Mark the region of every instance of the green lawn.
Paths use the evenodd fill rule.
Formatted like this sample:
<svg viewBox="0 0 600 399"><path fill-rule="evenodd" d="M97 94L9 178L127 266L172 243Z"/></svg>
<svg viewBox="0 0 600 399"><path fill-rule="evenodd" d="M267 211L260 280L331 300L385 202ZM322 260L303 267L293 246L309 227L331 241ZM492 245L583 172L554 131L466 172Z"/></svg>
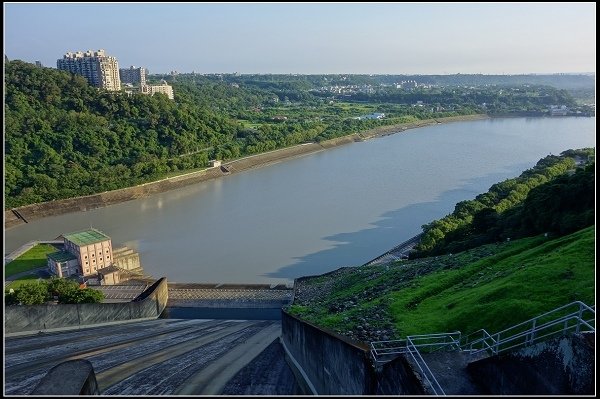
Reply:
<svg viewBox="0 0 600 399"><path fill-rule="evenodd" d="M46 255L58 251L54 246L47 244L38 244L5 266L5 276L7 277L15 274L45 266L47 265L47 260Z"/></svg>
<svg viewBox="0 0 600 399"><path fill-rule="evenodd" d="M496 255L464 266L458 269L437 272L414 280L415 288L398 291L392 294L390 308L398 330L404 335L430 333L460 330L465 334L484 328L489 332L494 332L538 315L576 300L590 304L594 302L595 273L594 252L594 228L590 227L574 234L550 241L538 237L516 241L515 245Z"/></svg>
<svg viewBox="0 0 600 399"><path fill-rule="evenodd" d="M243 119L238 119L238 122L242 124L244 127L245 128L249 128L256 129L260 128L263 124L264 123L259 123L253 122Z"/></svg>
<svg viewBox="0 0 600 399"><path fill-rule="evenodd" d="M5 292L8 292L9 289L15 289L15 290L25 283L36 281L39 277L36 275L27 275L22 277L21 277L16 280L13 281L8 283L5 288Z"/></svg>

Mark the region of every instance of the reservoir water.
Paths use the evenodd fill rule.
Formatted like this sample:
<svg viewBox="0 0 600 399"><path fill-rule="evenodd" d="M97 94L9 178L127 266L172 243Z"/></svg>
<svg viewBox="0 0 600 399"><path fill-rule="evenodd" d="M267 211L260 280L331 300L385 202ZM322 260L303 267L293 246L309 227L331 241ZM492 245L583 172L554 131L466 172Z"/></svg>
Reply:
<svg viewBox="0 0 600 399"><path fill-rule="evenodd" d="M177 282L236 283L287 283L300 276L320 274L345 266L361 265L421 231L421 226L452 211L456 203L486 191L494 183L517 176L546 155L559 153L570 148L595 147L595 118L506 118L435 125L366 141L342 146L241 173L141 199L90 211L45 218L5 231L5 254L28 241L38 239L52 239L61 234L94 227L110 235L114 248L125 245L138 249L145 273Z"/></svg>

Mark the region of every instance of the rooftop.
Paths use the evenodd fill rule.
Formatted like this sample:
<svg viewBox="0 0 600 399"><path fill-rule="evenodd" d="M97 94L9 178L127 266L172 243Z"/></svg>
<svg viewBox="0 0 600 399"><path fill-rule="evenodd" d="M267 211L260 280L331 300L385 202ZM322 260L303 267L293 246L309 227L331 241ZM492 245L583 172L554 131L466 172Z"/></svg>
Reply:
<svg viewBox="0 0 600 399"><path fill-rule="evenodd" d="M88 245L103 241L110 240L110 237L103 233L98 230L92 228L77 232L66 234L64 236L65 239L70 241L79 246Z"/></svg>
<svg viewBox="0 0 600 399"><path fill-rule="evenodd" d="M116 272L124 271L124 269L122 269L114 265L111 265L97 270L97 274L102 274L104 275Z"/></svg>
<svg viewBox="0 0 600 399"><path fill-rule="evenodd" d="M77 259L74 255L68 252L64 251L58 251L60 252L56 252L48 254L47 256L52 259L56 262L64 262Z"/></svg>

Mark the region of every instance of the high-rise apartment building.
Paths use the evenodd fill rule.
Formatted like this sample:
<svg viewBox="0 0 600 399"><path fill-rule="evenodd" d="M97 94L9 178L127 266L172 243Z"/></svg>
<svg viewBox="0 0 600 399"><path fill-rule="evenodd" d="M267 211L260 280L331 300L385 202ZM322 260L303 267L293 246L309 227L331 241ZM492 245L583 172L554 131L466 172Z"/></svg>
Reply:
<svg viewBox="0 0 600 399"><path fill-rule="evenodd" d="M64 70L85 77L91 85L108 90L115 91L120 90L120 83L118 63L116 58L105 54L103 49L96 51L89 50L85 52L67 52L62 59L57 59L57 69Z"/></svg>
<svg viewBox="0 0 600 399"><path fill-rule="evenodd" d="M142 86L146 84L146 80L147 70L142 67L137 68L134 66L130 66L130 68L123 68L119 70L120 77L121 83L128 83L136 85Z"/></svg>

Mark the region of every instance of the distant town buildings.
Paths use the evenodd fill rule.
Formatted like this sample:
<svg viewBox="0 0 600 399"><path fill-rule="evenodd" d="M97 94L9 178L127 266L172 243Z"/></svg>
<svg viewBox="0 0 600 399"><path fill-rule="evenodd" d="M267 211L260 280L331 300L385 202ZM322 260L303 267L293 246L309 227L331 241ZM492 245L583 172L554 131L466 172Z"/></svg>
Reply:
<svg viewBox="0 0 600 399"><path fill-rule="evenodd" d="M36 60L35 63L36 67L43 67L42 63L40 62L42 61Z"/></svg>
<svg viewBox="0 0 600 399"><path fill-rule="evenodd" d="M146 83L147 70L142 67L136 68L135 66L131 66L128 68L123 68L119 69L120 81L123 83L127 83L136 85L141 86L145 85Z"/></svg>
<svg viewBox="0 0 600 399"><path fill-rule="evenodd" d="M551 105L549 109L550 116L565 116L568 114L569 110L565 105L559 106L555 105Z"/></svg>
<svg viewBox="0 0 600 399"><path fill-rule="evenodd" d="M142 85L140 92L143 94L153 95L157 93L162 93L167 95L169 99L173 100L174 98L172 86L168 85L166 81L162 80L159 85Z"/></svg>
<svg viewBox="0 0 600 399"><path fill-rule="evenodd" d="M64 70L85 77L90 84L96 87L112 91L117 91L121 89L120 82L119 71L117 59L114 57L106 55L105 51L103 49L96 51L89 50L85 52L78 51L76 52L67 52L62 59L57 59L57 69Z"/></svg>
<svg viewBox="0 0 600 399"><path fill-rule="evenodd" d="M359 120L364 120L381 119L385 118L385 114L383 113L374 113L366 115L353 118Z"/></svg>

